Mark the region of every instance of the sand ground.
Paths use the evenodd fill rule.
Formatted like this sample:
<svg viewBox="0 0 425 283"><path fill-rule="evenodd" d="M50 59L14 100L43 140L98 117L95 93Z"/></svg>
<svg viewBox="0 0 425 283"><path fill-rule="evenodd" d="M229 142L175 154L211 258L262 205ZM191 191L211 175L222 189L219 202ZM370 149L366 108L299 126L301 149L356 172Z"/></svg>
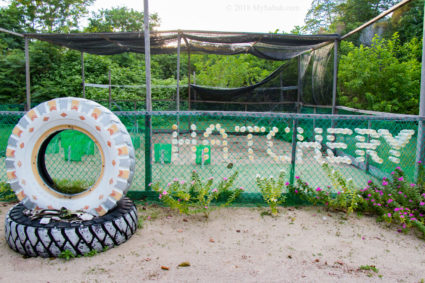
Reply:
<svg viewBox="0 0 425 283"><path fill-rule="evenodd" d="M213 211L208 220L200 216L185 216L154 205L138 206L139 216L145 218L143 225L130 240L120 246L91 257L84 257L68 260L58 259L26 258L10 249L4 240L4 236L0 236L0 282L144 282L148 281L167 282L382 282L423 282L425 278L425 241L410 233L406 235L397 232L395 227L388 227L371 217L354 215L347 217L341 213L329 213L321 208L308 207L300 208L282 208L279 217L261 216L261 212L266 211L263 207L224 208ZM11 205L7 204L1 207L0 224L0 234L4 235L4 218ZM378 272L362 270L360 266L375 266ZM188 267L177 267L184 262L190 263Z"/></svg>

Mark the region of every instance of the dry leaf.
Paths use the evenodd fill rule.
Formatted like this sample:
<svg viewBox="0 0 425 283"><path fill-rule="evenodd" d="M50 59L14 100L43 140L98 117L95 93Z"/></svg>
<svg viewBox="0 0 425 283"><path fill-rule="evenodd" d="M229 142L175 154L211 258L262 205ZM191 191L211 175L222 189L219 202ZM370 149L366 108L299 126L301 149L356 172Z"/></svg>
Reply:
<svg viewBox="0 0 425 283"><path fill-rule="evenodd" d="M216 241L212 238L211 237L209 241L212 243L214 243Z"/></svg>
<svg viewBox="0 0 425 283"><path fill-rule="evenodd" d="M169 267L165 266L161 266L161 269L164 270L169 270Z"/></svg>
<svg viewBox="0 0 425 283"><path fill-rule="evenodd" d="M178 267L187 267L191 266L189 262L183 262L179 264Z"/></svg>

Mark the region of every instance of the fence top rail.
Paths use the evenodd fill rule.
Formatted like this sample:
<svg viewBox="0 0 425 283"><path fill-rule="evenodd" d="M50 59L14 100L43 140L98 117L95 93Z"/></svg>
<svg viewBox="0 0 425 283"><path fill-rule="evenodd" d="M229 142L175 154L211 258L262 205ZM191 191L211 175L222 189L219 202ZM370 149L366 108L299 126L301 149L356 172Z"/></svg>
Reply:
<svg viewBox="0 0 425 283"><path fill-rule="evenodd" d="M321 114L288 113L258 112L237 112L215 111L154 111L150 112L146 111L116 111L115 114L125 116L145 115L154 116L205 116L228 117L241 117L264 118L272 118L295 119L315 119L338 120L376 120L401 121L410 122L425 121L425 117L409 115L404 116L382 115L343 115Z"/></svg>
<svg viewBox="0 0 425 283"><path fill-rule="evenodd" d="M177 116L204 116L227 117L236 117L259 118L270 118L293 119L310 119L333 120L350 120L373 121L393 121L412 122L425 121L425 117L423 117L412 115L396 115L398 116L390 115L343 115L321 114L290 113L257 112L237 112L215 111L150 111L152 112L144 111L114 111L115 114L121 116ZM24 111L0 111L0 116L22 116L27 113Z"/></svg>

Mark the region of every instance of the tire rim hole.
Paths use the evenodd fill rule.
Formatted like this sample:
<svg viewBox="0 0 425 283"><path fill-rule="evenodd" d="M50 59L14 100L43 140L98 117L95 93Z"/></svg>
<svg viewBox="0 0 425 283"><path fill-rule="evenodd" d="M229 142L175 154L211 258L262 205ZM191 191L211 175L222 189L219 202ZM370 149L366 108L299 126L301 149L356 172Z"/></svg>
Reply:
<svg viewBox="0 0 425 283"><path fill-rule="evenodd" d="M102 169L102 162L101 155L98 148L92 139L82 132L75 130L62 130L54 133L47 137L41 144L37 159L37 166L40 177L49 188L59 193L66 195L74 196L89 190L96 182L100 177Z"/></svg>

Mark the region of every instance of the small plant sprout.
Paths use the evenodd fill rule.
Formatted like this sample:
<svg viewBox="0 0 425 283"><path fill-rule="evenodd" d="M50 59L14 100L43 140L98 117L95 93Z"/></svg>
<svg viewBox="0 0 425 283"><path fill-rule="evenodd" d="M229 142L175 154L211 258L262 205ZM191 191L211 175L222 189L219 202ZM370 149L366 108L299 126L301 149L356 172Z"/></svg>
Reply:
<svg viewBox="0 0 425 283"><path fill-rule="evenodd" d="M281 170L278 178L276 180L272 175L268 178L261 177L260 175L257 175L256 180L257 185L259 188L261 193L264 200L270 207L270 212L272 216L276 216L278 213L277 207L285 201L285 197L283 194L286 189L284 180L285 176L285 171Z"/></svg>

